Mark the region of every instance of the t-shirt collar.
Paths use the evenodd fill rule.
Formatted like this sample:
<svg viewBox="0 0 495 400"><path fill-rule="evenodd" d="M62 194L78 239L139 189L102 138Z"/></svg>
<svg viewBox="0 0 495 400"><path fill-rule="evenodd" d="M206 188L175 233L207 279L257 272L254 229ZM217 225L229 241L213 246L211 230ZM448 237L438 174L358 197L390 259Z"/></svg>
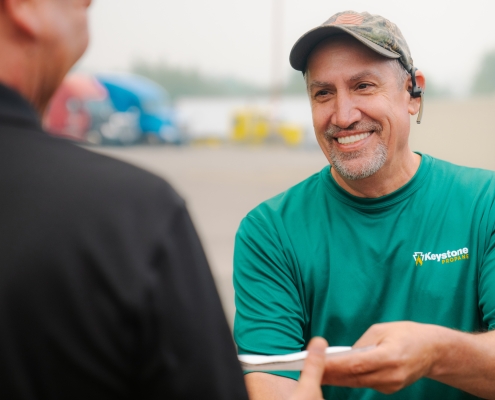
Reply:
<svg viewBox="0 0 495 400"><path fill-rule="evenodd" d="M364 198L352 195L341 187L335 180L330 172L330 166L326 166L320 173L320 177L332 196L345 203L356 208L367 210L375 210L385 208L390 206L407 198L420 188L423 182L426 178L434 160L429 156L416 151L417 154L421 155L421 160L419 168L411 179L403 186L391 193L377 198Z"/></svg>

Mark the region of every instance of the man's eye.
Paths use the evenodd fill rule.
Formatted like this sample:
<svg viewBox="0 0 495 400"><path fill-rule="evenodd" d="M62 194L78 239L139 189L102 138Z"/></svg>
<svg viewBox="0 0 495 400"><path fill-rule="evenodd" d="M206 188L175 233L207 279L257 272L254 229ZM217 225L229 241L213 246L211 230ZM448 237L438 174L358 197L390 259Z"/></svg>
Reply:
<svg viewBox="0 0 495 400"><path fill-rule="evenodd" d="M366 83L362 83L358 85L357 88L359 90L367 89L367 88L371 86L370 84Z"/></svg>
<svg viewBox="0 0 495 400"><path fill-rule="evenodd" d="M327 90L322 90L318 91L315 95L315 97L320 97L325 96L329 94L329 91Z"/></svg>

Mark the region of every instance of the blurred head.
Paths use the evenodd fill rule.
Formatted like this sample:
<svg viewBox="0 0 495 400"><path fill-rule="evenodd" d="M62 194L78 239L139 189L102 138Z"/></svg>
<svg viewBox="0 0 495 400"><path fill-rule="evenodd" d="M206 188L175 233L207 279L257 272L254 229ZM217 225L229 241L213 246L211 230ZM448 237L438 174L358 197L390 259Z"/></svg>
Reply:
<svg viewBox="0 0 495 400"><path fill-rule="evenodd" d="M0 0L0 56L3 60L7 60L0 68L0 81L5 84L16 89L33 103L40 112L44 110L50 98L61 82L65 75L85 51L88 43L87 10L92 0Z"/></svg>
<svg viewBox="0 0 495 400"><path fill-rule="evenodd" d="M410 115L417 113L421 99L410 97L412 60L406 43L397 27L383 18L365 13L346 12L337 14L320 26L303 35L294 46L291 55L291 63L294 68L304 71L311 103L313 122L318 142L328 160L339 175L348 180L358 180L370 177L387 165L393 172L411 153L408 144L410 125ZM424 77L419 70L416 74L418 85L424 88Z"/></svg>

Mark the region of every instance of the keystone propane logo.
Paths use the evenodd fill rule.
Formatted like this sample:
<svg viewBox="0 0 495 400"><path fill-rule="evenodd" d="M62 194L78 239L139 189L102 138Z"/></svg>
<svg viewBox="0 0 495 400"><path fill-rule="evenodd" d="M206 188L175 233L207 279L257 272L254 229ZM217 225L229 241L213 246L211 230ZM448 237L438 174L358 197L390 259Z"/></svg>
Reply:
<svg viewBox="0 0 495 400"><path fill-rule="evenodd" d="M428 261L432 261L441 262L442 264L451 263L462 260L469 259L469 248L464 248L456 250L449 250L444 253L434 253L430 252L426 253L420 252L414 252L413 257L416 266L422 266L424 262Z"/></svg>

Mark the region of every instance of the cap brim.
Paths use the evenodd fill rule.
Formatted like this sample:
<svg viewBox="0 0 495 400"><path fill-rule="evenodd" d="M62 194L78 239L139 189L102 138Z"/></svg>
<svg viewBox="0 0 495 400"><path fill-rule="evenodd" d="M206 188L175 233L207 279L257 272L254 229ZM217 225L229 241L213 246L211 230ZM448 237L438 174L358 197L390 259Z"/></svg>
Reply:
<svg viewBox="0 0 495 400"><path fill-rule="evenodd" d="M308 57L318 43L327 38L340 33L345 33L350 35L374 51L388 58L397 59L401 57L400 54L390 51L363 37L350 30L346 29L346 27L335 25L330 25L328 26L320 26L309 31L300 38L294 45L291 51L289 59L292 67L297 70L304 72Z"/></svg>

